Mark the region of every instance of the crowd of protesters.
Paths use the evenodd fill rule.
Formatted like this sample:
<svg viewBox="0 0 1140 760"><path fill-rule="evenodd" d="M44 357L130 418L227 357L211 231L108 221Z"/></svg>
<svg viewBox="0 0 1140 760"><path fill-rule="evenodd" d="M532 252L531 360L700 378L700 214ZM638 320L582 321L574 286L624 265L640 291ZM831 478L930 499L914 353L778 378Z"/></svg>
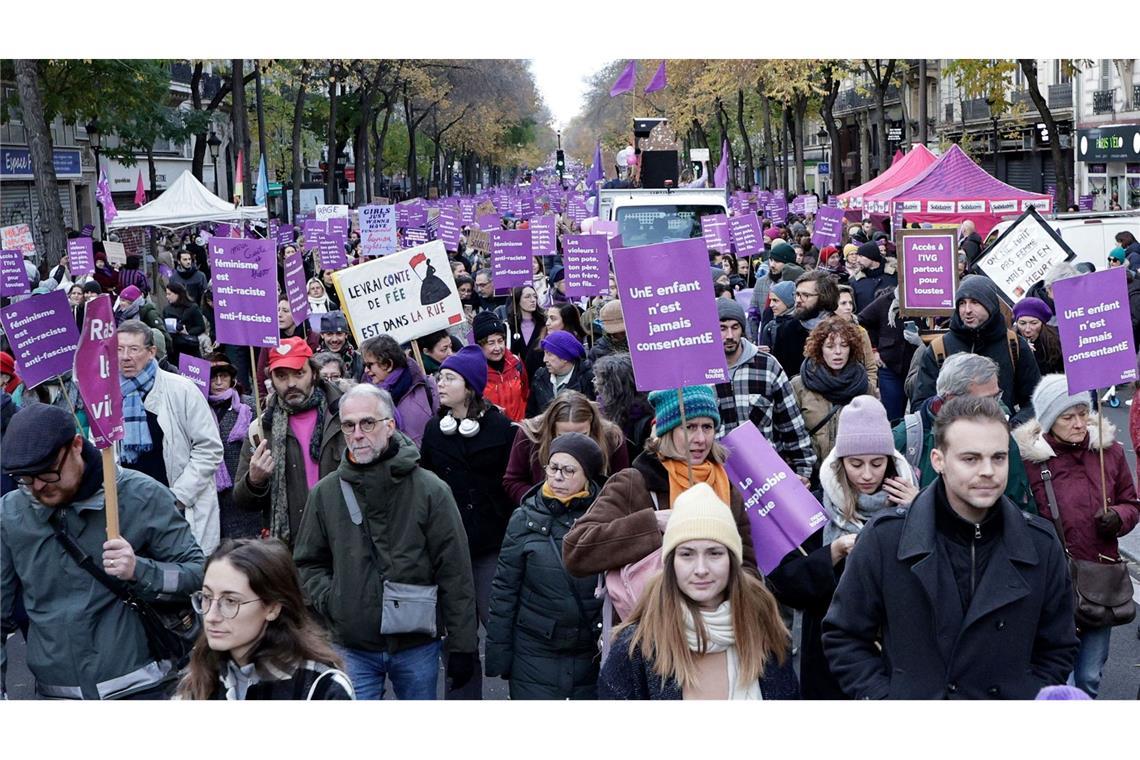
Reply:
<svg viewBox="0 0 1140 760"><path fill-rule="evenodd" d="M637 390L617 284L595 299L567 298L560 256L535 258L533 285L497 290L486 253L471 247L467 228L450 257L465 320L404 346L386 334L357 344L330 278L301 236L279 252L302 251L310 318L297 322L286 298L278 306L279 347L255 351L218 343L203 234L164 238L154 273L135 254L113 267L96 241L96 275L72 279L66 259L31 278L35 295L63 289L78 325L91 298L110 295L117 325L125 436L116 449L121 538L106 540L103 472L73 380L25 388L10 353L0 353L3 394L3 636L22 635L41 698L333 699L480 699L484 676L507 679L512 699L1034 698L1041 690L1069 684L1073 697L1097 697L1113 627L1076 624L1067 557L1111 564L1140 517L1140 500L1123 452L1130 441L1100 413L1098 398L1067 392L1050 285L1079 271L1063 264L1005 317L997 286L974 268L982 242L969 222L958 230L965 267L951 315L930 324L926 341L900 317L895 243L868 221L851 225L839 245L813 246L811 216L765 221L763 255L709 251L728 381L646 394ZM828 521L766 576L759 572L743 496L726 472L724 435L752 422L821 504ZM128 592L151 602L183 601L201 618L201 633L185 663L157 657L138 616L116 597ZM211 363L206 396L176 370L180 354ZM1132 243L1106 254L1133 279L1140 261ZM613 582L642 577L631 604L618 610ZM1104 454L1107 493L1101 496L1099 455ZM346 253L356 262L360 236L352 235ZM528 226L507 213L503 228Z"/></svg>

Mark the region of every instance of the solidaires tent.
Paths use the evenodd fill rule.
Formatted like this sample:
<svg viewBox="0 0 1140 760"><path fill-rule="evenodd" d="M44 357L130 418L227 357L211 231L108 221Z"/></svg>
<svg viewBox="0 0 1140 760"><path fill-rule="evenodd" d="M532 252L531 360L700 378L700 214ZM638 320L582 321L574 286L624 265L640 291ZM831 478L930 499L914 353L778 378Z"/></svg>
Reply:
<svg viewBox="0 0 1140 760"><path fill-rule="evenodd" d="M221 199L212 193L187 170L177 178L173 184L154 200L134 210L122 211L106 226L110 229L150 226L171 229L175 229L202 222L229 222L247 220L264 220L266 216L266 207L238 207Z"/></svg>

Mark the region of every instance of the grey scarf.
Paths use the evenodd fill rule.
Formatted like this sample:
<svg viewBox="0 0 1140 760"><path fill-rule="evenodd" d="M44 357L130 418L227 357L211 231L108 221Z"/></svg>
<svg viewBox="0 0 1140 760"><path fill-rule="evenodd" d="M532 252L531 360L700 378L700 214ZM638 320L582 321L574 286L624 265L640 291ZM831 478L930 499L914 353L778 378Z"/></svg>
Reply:
<svg viewBox="0 0 1140 760"><path fill-rule="evenodd" d="M881 487L878 492L871 494L858 494L855 518L849 521L843 517L841 507L832 503L825 493L823 505L829 519L824 527L823 538L824 545L829 544L841 536L848 534L857 535L868 521L885 510L895 507L889 500L889 493Z"/></svg>

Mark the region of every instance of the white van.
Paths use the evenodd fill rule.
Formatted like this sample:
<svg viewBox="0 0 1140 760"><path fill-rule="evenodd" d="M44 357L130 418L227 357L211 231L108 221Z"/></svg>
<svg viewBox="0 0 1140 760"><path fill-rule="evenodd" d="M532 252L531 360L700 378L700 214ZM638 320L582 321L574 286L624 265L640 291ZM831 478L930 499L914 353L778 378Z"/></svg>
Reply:
<svg viewBox="0 0 1140 760"><path fill-rule="evenodd" d="M1108 252L1118 245L1114 236L1123 231L1130 231L1136 239L1140 241L1140 211L1122 212L1092 212L1061 214L1055 219L1046 219L1047 222L1077 255L1072 263L1087 262L1093 264L1098 272L1107 268ZM999 223L991 233L990 237L995 240L1011 226L1016 219L1009 219Z"/></svg>

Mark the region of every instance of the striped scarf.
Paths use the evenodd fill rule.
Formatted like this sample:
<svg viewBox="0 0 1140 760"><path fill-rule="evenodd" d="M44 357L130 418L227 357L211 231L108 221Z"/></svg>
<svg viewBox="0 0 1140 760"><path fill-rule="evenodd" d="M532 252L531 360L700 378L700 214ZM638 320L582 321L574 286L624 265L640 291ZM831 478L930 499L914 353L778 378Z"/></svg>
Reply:
<svg viewBox="0 0 1140 760"><path fill-rule="evenodd" d="M121 449L121 461L127 464L136 462L140 454L151 451L153 444L147 423L146 414L143 403L145 395L152 390L158 368L157 360L152 359L135 378L120 377L120 386L123 397L123 410L124 432Z"/></svg>

